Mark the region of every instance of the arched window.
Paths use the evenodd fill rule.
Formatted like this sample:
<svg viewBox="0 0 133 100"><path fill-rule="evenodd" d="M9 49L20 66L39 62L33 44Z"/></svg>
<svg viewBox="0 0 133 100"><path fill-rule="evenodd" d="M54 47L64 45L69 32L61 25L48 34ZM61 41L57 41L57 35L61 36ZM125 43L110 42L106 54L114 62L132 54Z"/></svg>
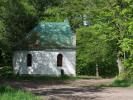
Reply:
<svg viewBox="0 0 133 100"><path fill-rule="evenodd" d="M30 66L32 66L32 55L31 54L27 54L27 64L28 68Z"/></svg>
<svg viewBox="0 0 133 100"><path fill-rule="evenodd" d="M62 54L58 54L57 59L57 65L58 67L62 67L63 57L63 55Z"/></svg>

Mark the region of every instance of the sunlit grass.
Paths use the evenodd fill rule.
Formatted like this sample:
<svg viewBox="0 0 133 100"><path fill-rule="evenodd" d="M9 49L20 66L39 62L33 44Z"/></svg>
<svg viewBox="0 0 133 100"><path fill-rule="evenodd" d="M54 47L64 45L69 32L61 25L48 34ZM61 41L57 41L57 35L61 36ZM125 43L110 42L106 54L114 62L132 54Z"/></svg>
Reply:
<svg viewBox="0 0 133 100"><path fill-rule="evenodd" d="M14 89L9 86L0 86L0 100L41 100L41 98L36 96L29 92L18 89Z"/></svg>

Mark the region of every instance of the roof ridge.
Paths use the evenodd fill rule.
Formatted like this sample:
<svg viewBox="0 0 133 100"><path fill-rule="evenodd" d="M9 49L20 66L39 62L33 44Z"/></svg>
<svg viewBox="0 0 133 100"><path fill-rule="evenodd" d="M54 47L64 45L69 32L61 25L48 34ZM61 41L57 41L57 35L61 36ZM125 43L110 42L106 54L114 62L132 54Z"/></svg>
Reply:
<svg viewBox="0 0 133 100"><path fill-rule="evenodd" d="M41 21L38 23L66 23L64 21L62 22L51 22Z"/></svg>
<svg viewBox="0 0 133 100"><path fill-rule="evenodd" d="M56 21L52 22L54 21L48 21L42 20L37 24L46 24L44 23L48 24L46 23L55 24L65 24L70 25L69 20L68 19L64 19L64 21Z"/></svg>

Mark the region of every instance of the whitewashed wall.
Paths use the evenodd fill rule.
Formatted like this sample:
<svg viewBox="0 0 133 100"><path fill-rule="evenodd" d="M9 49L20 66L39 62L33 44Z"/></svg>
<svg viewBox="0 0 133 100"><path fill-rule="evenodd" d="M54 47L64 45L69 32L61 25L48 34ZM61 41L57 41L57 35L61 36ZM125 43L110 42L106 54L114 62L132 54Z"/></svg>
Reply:
<svg viewBox="0 0 133 100"><path fill-rule="evenodd" d="M14 52L13 59L14 72L17 74L17 73L22 74L28 74L35 75L33 74L46 75L55 76L59 76L61 75L61 71L59 70L63 69L65 74L71 76L76 76L75 65L76 67L76 54L75 50L56 50L52 51L48 50L46 51L18 51ZM62 54L63 56L63 66L61 67L57 67L57 56L58 54ZM27 66L27 54L32 54L32 66L28 67Z"/></svg>

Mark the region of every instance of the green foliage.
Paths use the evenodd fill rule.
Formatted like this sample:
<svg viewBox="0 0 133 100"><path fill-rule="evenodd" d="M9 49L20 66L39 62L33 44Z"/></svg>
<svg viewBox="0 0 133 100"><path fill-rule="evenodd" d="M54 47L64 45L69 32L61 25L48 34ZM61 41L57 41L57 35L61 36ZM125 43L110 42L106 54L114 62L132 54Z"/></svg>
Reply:
<svg viewBox="0 0 133 100"><path fill-rule="evenodd" d="M11 66L3 66L1 67L0 68L0 78L3 77L8 77L12 75L13 75L12 68Z"/></svg>
<svg viewBox="0 0 133 100"><path fill-rule="evenodd" d="M109 42L108 43L108 38L106 34L102 34L104 33L104 30L100 30L105 26L99 25L101 24L97 24L92 26L79 28L76 33L77 33L77 69L79 74L87 74L88 72L88 75L95 75L95 68L97 63L99 66L99 72L101 76L111 76L116 75L117 71L117 69L115 61L115 53L111 50L111 46ZM109 70L110 69L112 70Z"/></svg>
<svg viewBox="0 0 133 100"><path fill-rule="evenodd" d="M124 64L125 66L127 70L128 70L128 69L133 71L133 39L128 38L124 38L121 44L121 47L124 53L125 53L124 57L125 55ZM133 72L132 71L132 73L133 73Z"/></svg>
<svg viewBox="0 0 133 100"><path fill-rule="evenodd" d="M27 34L40 20L51 21L63 21L66 17L69 20L73 30L77 35L77 74L95 75L95 67L98 63L99 70L100 75L104 76L114 74L115 76L118 71L116 61L117 57L120 57L125 67L127 75L130 75L130 79L132 77L133 69L133 20L132 16L133 8L133 0L27 0L1 0L0 3L0 59L0 66L4 66L11 65L11 56L16 45L18 45L19 41L25 38ZM84 21L90 23L86 26L82 25Z"/></svg>

